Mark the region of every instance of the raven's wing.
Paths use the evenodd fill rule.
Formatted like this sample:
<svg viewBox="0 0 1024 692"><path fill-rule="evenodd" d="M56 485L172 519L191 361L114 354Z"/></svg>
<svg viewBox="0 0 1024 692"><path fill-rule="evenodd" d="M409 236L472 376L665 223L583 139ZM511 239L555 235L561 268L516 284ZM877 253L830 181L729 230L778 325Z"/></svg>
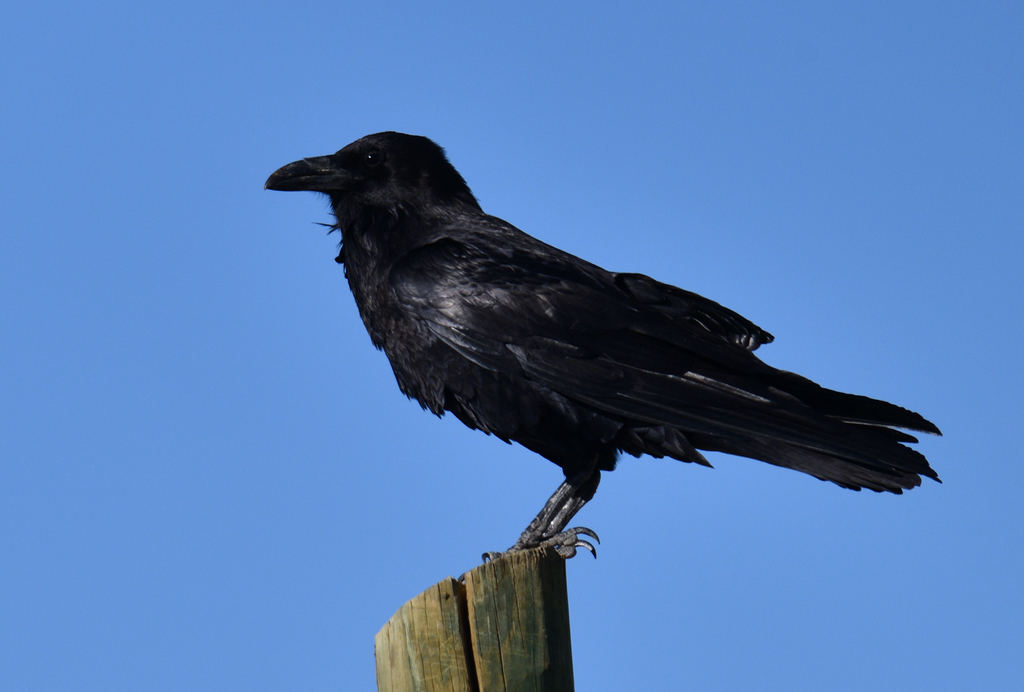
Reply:
<svg viewBox="0 0 1024 692"><path fill-rule="evenodd" d="M760 345L774 341L773 336L742 316L700 295L657 281L641 274L620 273L615 275L615 284L635 298L670 318L675 323L688 322L748 350L756 350Z"/></svg>
<svg viewBox="0 0 1024 692"><path fill-rule="evenodd" d="M915 439L885 426L891 425L931 431L935 427L911 412L884 402L827 391L801 377L771 369L750 352L772 337L752 323L713 302L639 275L614 275L505 226L499 234L461 232L458 237L442 237L412 253L394 265L389 279L392 292L405 311L461 356L480 367L527 381L623 424L625 432L617 440L625 451L658 453L698 461L684 448L651 449L649 444L630 442L629 431L657 427L692 441L698 447L748 456L799 470L847 487L894 491L920 484L919 474L936 477L923 456L898 443ZM800 398L808 392L819 401L809 404ZM856 409L857 416L843 415L843 409ZM854 418L868 425L850 424Z"/></svg>

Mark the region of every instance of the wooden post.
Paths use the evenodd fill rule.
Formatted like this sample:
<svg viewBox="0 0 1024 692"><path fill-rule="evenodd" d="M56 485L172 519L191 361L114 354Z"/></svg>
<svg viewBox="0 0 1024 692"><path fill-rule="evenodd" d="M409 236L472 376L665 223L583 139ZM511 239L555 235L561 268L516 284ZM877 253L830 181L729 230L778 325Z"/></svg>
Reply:
<svg viewBox="0 0 1024 692"><path fill-rule="evenodd" d="M377 634L375 645L378 692L573 692L573 682L565 562L552 548L519 552L482 565L466 574L464 584L449 577L406 603Z"/></svg>
<svg viewBox="0 0 1024 692"><path fill-rule="evenodd" d="M464 585L449 577L428 589L402 606L377 634L375 643L378 692L469 692L475 689L472 670L472 659L464 645L468 638L468 627L465 622L466 602Z"/></svg>

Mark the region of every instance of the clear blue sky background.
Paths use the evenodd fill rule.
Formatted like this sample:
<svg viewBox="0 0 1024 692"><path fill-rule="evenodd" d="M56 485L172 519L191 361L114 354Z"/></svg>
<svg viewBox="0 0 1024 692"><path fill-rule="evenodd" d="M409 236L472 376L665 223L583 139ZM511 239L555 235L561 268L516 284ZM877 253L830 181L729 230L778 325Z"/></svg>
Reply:
<svg viewBox="0 0 1024 692"><path fill-rule="evenodd" d="M373 635L401 604L434 582L477 565L481 551L507 547L559 481L560 470L529 452L424 413L399 393L385 358L370 345L338 265L325 202L315 195L264 192L262 183L275 168L304 156L330 153L364 134L389 129L427 135L444 145L488 212L607 268L642 273L702 293L746 315L777 336L761 357L832 387L887 399L924 413L947 434L920 445L942 477L901 497L852 492L758 462L714 455L715 471L664 460L626 458L578 519L604 539L597 562L584 556L568 564L577 686L581 690L1024 690L1024 525L1021 454L1024 297L1024 10L1020 3L573 3L64 3L5 3L0 12L0 681L3 690L370 690L374 687Z"/></svg>

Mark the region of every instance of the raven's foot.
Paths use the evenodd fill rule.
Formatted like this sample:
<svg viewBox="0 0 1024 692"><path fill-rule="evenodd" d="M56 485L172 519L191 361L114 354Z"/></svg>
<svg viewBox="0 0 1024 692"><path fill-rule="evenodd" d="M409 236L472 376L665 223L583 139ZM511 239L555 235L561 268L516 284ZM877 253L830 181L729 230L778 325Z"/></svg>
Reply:
<svg viewBox="0 0 1024 692"><path fill-rule="evenodd" d="M573 558L577 553L577 548L586 548L596 559L596 547L588 541L578 538L581 534L592 538L600 545L600 540L597 534L592 530L584 527L576 527L561 532L545 539L537 540L532 540L524 534L509 550L502 552L485 552L482 557L484 562L492 561L506 555L524 550L541 547L553 547L558 554L565 559Z"/></svg>
<svg viewBox="0 0 1024 692"><path fill-rule="evenodd" d="M600 545L599 536L592 530L585 527L576 527L564 531L540 543L541 547L552 546L559 555L566 559L574 557L577 553L577 548L586 548L596 560L596 547L591 543L578 537L582 534L592 538Z"/></svg>

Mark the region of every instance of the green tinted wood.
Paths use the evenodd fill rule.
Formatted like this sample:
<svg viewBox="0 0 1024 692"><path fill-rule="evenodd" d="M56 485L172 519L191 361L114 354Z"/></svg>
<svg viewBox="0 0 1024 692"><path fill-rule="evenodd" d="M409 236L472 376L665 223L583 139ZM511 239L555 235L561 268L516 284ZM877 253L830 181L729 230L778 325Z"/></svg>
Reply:
<svg viewBox="0 0 1024 692"><path fill-rule="evenodd" d="M465 613L465 587L454 579L447 578L406 603L377 634L375 645L378 691L383 692L472 692L467 661L466 643L469 635L463 636L463 626L460 621L460 611Z"/></svg>
<svg viewBox="0 0 1024 692"><path fill-rule="evenodd" d="M480 692L568 692L573 690L573 679L565 563L552 549L519 552L480 566L466 575L468 615Z"/></svg>
<svg viewBox="0 0 1024 692"><path fill-rule="evenodd" d="M518 552L480 566L465 575L465 586L449 577L405 604L377 634L375 649L379 692L572 692L573 682L565 561L551 549Z"/></svg>

